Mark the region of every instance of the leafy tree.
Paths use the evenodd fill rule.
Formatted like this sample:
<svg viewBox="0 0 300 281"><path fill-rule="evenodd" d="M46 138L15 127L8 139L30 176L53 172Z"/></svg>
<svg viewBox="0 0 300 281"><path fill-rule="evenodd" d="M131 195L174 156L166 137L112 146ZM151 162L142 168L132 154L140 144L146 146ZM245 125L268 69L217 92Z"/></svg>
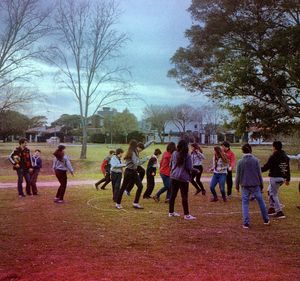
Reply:
<svg viewBox="0 0 300 281"><path fill-rule="evenodd" d="M9 136L16 135L21 135L21 136L25 135L25 132L28 128L30 123L30 119L26 116L20 113L15 111L8 110L0 113L0 134L1 138L5 141Z"/></svg>
<svg viewBox="0 0 300 281"><path fill-rule="evenodd" d="M58 119L51 123L51 126L63 126L64 133L67 135L78 135L78 131L81 127L81 119L80 115L73 114L73 115L66 114L62 114Z"/></svg>
<svg viewBox="0 0 300 281"><path fill-rule="evenodd" d="M218 1L212 0L193 0L189 9L195 24L185 33L190 42L187 48L179 48L171 60L175 67L168 72L169 76L174 78L189 91L203 94L222 103L232 109L232 105L241 105L244 115L247 111L246 126L254 124L277 131L281 129L283 124L295 123L300 114L300 6L298 1L290 0L269 1L253 0L222 0ZM258 113L266 113L267 109L269 114L263 114L259 117L260 123L256 118Z"/></svg>
<svg viewBox="0 0 300 281"><path fill-rule="evenodd" d="M46 125L47 123L47 117L45 116L36 116L32 117L29 121L30 123L29 125L31 128L36 127L41 127Z"/></svg>

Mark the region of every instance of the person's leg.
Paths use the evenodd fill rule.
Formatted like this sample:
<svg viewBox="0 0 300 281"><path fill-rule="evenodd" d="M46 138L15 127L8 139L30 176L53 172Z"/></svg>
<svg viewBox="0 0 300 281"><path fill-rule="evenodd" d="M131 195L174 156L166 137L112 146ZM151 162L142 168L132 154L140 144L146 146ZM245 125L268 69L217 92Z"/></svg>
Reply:
<svg viewBox="0 0 300 281"><path fill-rule="evenodd" d="M251 190L248 188L246 188L242 187L242 211L243 221L243 225L248 225L250 224L249 211L249 199L251 194Z"/></svg>
<svg viewBox="0 0 300 281"><path fill-rule="evenodd" d="M189 184L185 182L181 182L180 184L180 188L182 200L182 204L184 212L184 215L189 215L188 197L188 190Z"/></svg>
<svg viewBox="0 0 300 281"><path fill-rule="evenodd" d="M26 191L27 195L32 195L30 183L30 175L28 170L23 170L23 176L25 180L26 184Z"/></svg>
<svg viewBox="0 0 300 281"><path fill-rule="evenodd" d="M219 185L223 200L226 201L226 197L225 186L226 178L227 178L226 174L220 174L219 177Z"/></svg>
<svg viewBox="0 0 300 281"><path fill-rule="evenodd" d="M112 187L113 201L115 197L115 190L117 175L119 173L111 172L111 179Z"/></svg>
<svg viewBox="0 0 300 281"><path fill-rule="evenodd" d="M110 173L106 173L104 180L105 180L104 183L100 188L103 190L105 189L106 185L108 185L111 181L111 177Z"/></svg>
<svg viewBox="0 0 300 281"><path fill-rule="evenodd" d="M203 195L207 194L206 193L206 191L202 182L201 183L201 178L203 171L203 167L201 164L198 169L199 169L199 172L196 177L196 181L201 190Z"/></svg>
<svg viewBox="0 0 300 281"><path fill-rule="evenodd" d="M146 172L144 168L142 166L138 166L137 169L138 175L139 173L140 181L142 182L144 178Z"/></svg>
<svg viewBox="0 0 300 281"><path fill-rule="evenodd" d="M210 186L210 190L213 196L213 200L215 201L218 200L217 194L215 190L215 188L218 182L219 174L215 173L214 173L211 179Z"/></svg>
<svg viewBox="0 0 300 281"><path fill-rule="evenodd" d="M117 197L117 204L121 204L123 194L126 188L130 185L134 185L134 181L132 171L129 169L125 169L123 182L120 190Z"/></svg>
<svg viewBox="0 0 300 281"><path fill-rule="evenodd" d="M179 182L176 180L172 179L170 182L171 195L169 205L169 213L174 213L174 211L175 199L176 199L179 188Z"/></svg>
<svg viewBox="0 0 300 281"><path fill-rule="evenodd" d="M170 177L163 174L160 174L161 177L163 182L163 187L160 189L159 190L156 194L157 195L155 195L158 200L159 200L161 194L169 190L170 184ZM167 198L171 198L169 197L171 196L167 197Z"/></svg>
<svg viewBox="0 0 300 281"><path fill-rule="evenodd" d="M22 185L23 181L23 171L21 168L16 170L18 178L17 185L18 191L18 195L20 196L24 196L23 187Z"/></svg>
<svg viewBox="0 0 300 281"><path fill-rule="evenodd" d="M114 202L116 202L118 197L119 191L120 193L120 188L122 177L122 173L117 173L117 176L115 184L114 200Z"/></svg>
<svg viewBox="0 0 300 281"><path fill-rule="evenodd" d="M104 177L105 178L103 178L97 182L96 181L95 186L99 186L100 184L105 182L106 180L106 173Z"/></svg>
<svg viewBox="0 0 300 281"><path fill-rule="evenodd" d="M62 200L64 200L64 197L67 185L67 172L63 172L61 175L61 190L59 199Z"/></svg>
<svg viewBox="0 0 300 281"><path fill-rule="evenodd" d="M134 183L136 184L137 188L136 194L135 197L134 204L138 204L139 202L140 197L142 192L143 186L143 185L139 176L138 173L134 173L133 179L134 177Z"/></svg>
<svg viewBox="0 0 300 281"><path fill-rule="evenodd" d="M263 220L265 223L269 221L268 213L266 207L261 191L261 189L258 185L258 187L253 188L252 195L254 195L259 206Z"/></svg>
<svg viewBox="0 0 300 281"><path fill-rule="evenodd" d="M39 174L39 170L35 169L34 168L33 172L30 177L30 183L33 195L37 195L37 193L38 193L36 184L38 175Z"/></svg>
<svg viewBox="0 0 300 281"><path fill-rule="evenodd" d="M227 196L231 196L232 192L233 181L232 178L232 171L229 171L228 169L226 178L227 190Z"/></svg>
<svg viewBox="0 0 300 281"><path fill-rule="evenodd" d="M269 192L270 196L270 201L272 201L276 213L277 213L281 211L281 206L279 200L278 194L279 190L279 187L283 184L284 180L283 178L273 177L271 177L270 180L270 188Z"/></svg>
<svg viewBox="0 0 300 281"><path fill-rule="evenodd" d="M200 188L195 180L197 177L197 173L194 171L193 170L191 177L191 181L190 179L191 184L195 187L196 191L196 193L194 194L198 194L201 190ZM194 168L198 170L198 167L194 167Z"/></svg>

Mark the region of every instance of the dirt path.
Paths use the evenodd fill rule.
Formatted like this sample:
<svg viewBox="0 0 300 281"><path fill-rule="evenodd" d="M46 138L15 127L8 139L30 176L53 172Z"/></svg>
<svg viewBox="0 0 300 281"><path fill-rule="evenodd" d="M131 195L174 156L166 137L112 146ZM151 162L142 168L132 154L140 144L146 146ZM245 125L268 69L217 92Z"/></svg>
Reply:
<svg viewBox="0 0 300 281"><path fill-rule="evenodd" d="M68 182L68 186L88 185L94 186L92 185L94 185L96 181L94 180L69 180ZM59 185L58 181L38 181L37 183L38 187L58 187ZM6 182L4 183L0 183L0 189L11 188L15 188L16 186L16 182ZM202 177L201 180L202 182L206 183L210 182L211 177ZM300 177L292 177L291 180L291 182L296 182L300 181ZM157 178L156 180L155 178L156 183L160 183L162 182L161 178ZM268 177L264 177L264 182L268 182L269 180L269 178ZM143 183L146 183L146 181L143 181Z"/></svg>

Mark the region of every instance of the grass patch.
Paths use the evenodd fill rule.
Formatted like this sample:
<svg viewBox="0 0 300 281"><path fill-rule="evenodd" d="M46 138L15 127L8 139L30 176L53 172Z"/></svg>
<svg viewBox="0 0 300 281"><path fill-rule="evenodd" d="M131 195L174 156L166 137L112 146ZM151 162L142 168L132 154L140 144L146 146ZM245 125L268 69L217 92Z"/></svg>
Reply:
<svg viewBox="0 0 300 281"><path fill-rule="evenodd" d="M17 198L15 189L0 189L0 216L2 220L0 227L1 254L0 269L0 280L60 280L219 280L299 280L300 272L300 210L295 207L300 201L296 183L291 183L290 187L283 187L280 195L287 218L283 220L272 219L270 226L263 226L256 202L251 202L251 229L245 231L241 227L241 200L237 194L227 202L209 203L209 196L193 196L194 189L190 186L190 212L197 217L197 221L185 221L181 218L168 218L168 205L164 203L158 204L151 200L141 200L145 210L134 210L131 206L133 198L124 195L122 204L126 211L115 210L111 199L112 195L110 190L96 192L92 186L68 188L66 194L66 204L58 205L52 202L57 189L49 188L40 188L41 196L21 199ZM177 199L176 210L182 214L180 194Z"/></svg>

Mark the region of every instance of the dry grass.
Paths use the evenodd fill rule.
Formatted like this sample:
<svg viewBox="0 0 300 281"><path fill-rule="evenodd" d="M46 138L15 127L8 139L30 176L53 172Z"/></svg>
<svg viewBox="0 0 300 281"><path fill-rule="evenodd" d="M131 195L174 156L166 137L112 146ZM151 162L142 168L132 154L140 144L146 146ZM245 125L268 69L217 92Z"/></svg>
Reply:
<svg viewBox="0 0 300 281"><path fill-rule="evenodd" d="M299 280L300 272L300 210L294 207L300 200L295 182L287 188L282 188L281 199L286 206L284 210L287 216L285 220L272 220L271 226L264 226L255 202L251 202L251 212L252 228L248 230L241 229L241 200L236 196L226 203L210 203L207 196L193 196L194 188L190 188L190 209L192 214L197 216L197 221L185 221L181 218L169 218L167 205L163 203L158 204L153 201L141 200L145 210L134 210L131 206L132 197L123 196L124 212L114 209L111 199L111 190L97 192L91 187L77 187L67 189L65 204L59 205L52 202L56 190L52 188L44 188L40 190L41 196L21 199L16 197L16 190L10 189L0 190L0 245L1 253L0 280L49 280L53 281L78 280L90 281L95 280L254 280ZM179 195L177 201L176 210L182 213Z"/></svg>

